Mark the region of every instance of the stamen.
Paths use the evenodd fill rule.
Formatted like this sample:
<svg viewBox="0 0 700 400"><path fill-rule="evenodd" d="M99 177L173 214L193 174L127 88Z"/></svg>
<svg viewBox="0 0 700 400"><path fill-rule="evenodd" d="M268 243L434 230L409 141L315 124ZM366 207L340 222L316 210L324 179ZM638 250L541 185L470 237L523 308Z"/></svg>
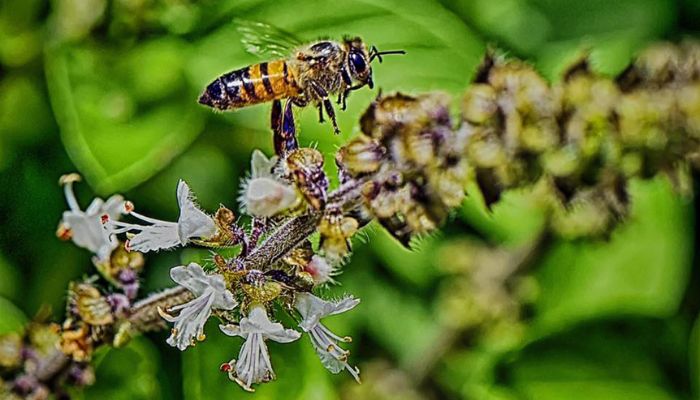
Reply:
<svg viewBox="0 0 700 400"><path fill-rule="evenodd" d="M176 223L157 219L146 216L136 212L132 210L129 214L134 217L155 225L162 225L160 224L169 225L177 225Z"/></svg>
<svg viewBox="0 0 700 400"><path fill-rule="evenodd" d="M175 318L174 317L165 311L162 307L159 306L156 308L158 313L162 318L167 320L171 319ZM171 331L172 335L176 334L176 330L174 327Z"/></svg>
<svg viewBox="0 0 700 400"><path fill-rule="evenodd" d="M72 188L72 180L65 182L64 188L64 192L66 199L68 205L71 210L75 212L79 212L81 211L78 203Z"/></svg>

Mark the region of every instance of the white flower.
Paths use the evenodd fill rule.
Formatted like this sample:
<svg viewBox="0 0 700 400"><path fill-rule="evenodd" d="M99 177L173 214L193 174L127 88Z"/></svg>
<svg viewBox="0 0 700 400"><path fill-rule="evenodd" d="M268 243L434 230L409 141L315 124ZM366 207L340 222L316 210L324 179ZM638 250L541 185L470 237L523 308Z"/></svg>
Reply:
<svg viewBox="0 0 700 400"><path fill-rule="evenodd" d="M77 246L87 249L96 255L95 262L104 262L110 257L111 253L118 245L116 238L105 229L101 220L103 215L109 215L109 218L117 220L124 208L124 199L118 195L111 196L106 202L99 198L95 198L85 211L81 210L76 198L72 187L73 183L80 180L80 176L76 174L61 176L60 183L64 185L65 196L70 210L65 211L57 232L58 236L64 239L71 239Z"/></svg>
<svg viewBox="0 0 700 400"><path fill-rule="evenodd" d="M336 283L332 278L337 272L325 258L321 256L317 255L313 255L311 261L304 267L304 271L308 272L312 277L315 284L318 285L329 282L332 283Z"/></svg>
<svg viewBox="0 0 700 400"><path fill-rule="evenodd" d="M271 217L296 206L301 201L295 187L281 180L272 172L277 162L277 157L273 157L269 160L260 150L255 150L252 155L251 160L251 174L250 178L243 182L241 193L239 200L242 209L249 215L259 217Z"/></svg>
<svg viewBox="0 0 700 400"><path fill-rule="evenodd" d="M189 187L184 181L179 180L177 190L177 197L180 210L178 222L171 222L150 218L137 213L131 209L127 210L129 214L149 224L143 225L114 221L110 220L107 224L112 233L137 232L128 242L128 249L143 252L165 249L187 244L191 240L196 238L207 239L215 235L217 230L215 221L208 215L201 210L195 202L194 197Z"/></svg>
<svg viewBox="0 0 700 400"><path fill-rule="evenodd" d="M243 318L238 325L220 325L220 329L229 336L241 336L246 340L240 351L238 360L233 359L228 364L224 364L223 369L228 372L230 379L236 382L244 389L248 391L254 391L251 385L255 383L267 382L275 378L265 340L269 339L281 343L287 343L297 340L302 334L292 329L286 329L279 323L274 323L270 321L265 310L262 306L255 306L250 311L247 317Z"/></svg>
<svg viewBox="0 0 700 400"><path fill-rule="evenodd" d="M171 308L166 311L158 309L160 315L166 320L175 324L167 343L182 350L195 343L195 339L201 341L205 338L203 330L205 324L211 314L212 309L230 310L238 306L232 294L226 287L223 277L217 274L206 274L200 265L191 262L188 266L179 266L171 269L170 275L173 280L193 293L197 297L186 303ZM177 317L168 313L179 311Z"/></svg>
<svg viewBox="0 0 700 400"><path fill-rule="evenodd" d="M295 298L295 307L303 317L299 325L303 330L309 334L312 344L324 366L331 372L337 374L346 368L358 383L360 380L358 367L352 367L346 362L350 352L339 347L338 342L351 343L351 337L340 337L334 334L319 321L326 316L340 314L353 308L361 301L352 297L348 297L336 302L325 301L309 293L298 293Z"/></svg>

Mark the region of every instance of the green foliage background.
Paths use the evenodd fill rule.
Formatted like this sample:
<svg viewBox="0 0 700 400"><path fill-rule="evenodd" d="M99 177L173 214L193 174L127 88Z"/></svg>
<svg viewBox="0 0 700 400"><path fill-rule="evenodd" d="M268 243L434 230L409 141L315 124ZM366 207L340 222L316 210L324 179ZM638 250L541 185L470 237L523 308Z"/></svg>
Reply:
<svg viewBox="0 0 700 400"><path fill-rule="evenodd" d="M357 34L382 49L406 49L409 55L389 58L375 69L375 80L384 92L442 90L459 98L489 43L530 61L546 76L554 80L565 64L589 49L596 71L618 73L640 48L653 41L700 35L700 3L696 0L466 0L462 1L394 0L301 1L215 0L5 0L0 3L0 294L0 332L16 329L46 303L60 319L68 282L90 272L90 255L55 239L54 231L65 205L56 179L63 173L78 170L88 182L77 189L84 205L92 195L122 192L147 214L169 219L177 213L173 188L180 177L188 181L206 209L213 210L220 202L234 207L239 178L245 173L251 149L271 150L267 105L217 115L195 103L198 93L218 74L257 61L243 50L232 20L238 18L269 22L306 39ZM466 338L457 339L416 391L427 398L524 399L683 399L700 397L700 333L694 325L700 306L695 230L695 204L677 197L663 180L633 184L633 210L630 220L605 240L553 243L531 271L540 291L521 333L477 341ZM404 251L381 230L370 228L332 293L350 292L363 299L357 310L333 321L332 327L355 337L352 359L362 367L380 358L408 376L445 336L434 294L447 278L434 255L445 241L468 236L511 247L527 242L544 220L529 192L508 193L489 215L476 195L471 195L443 233L422 242L414 252ZM208 341L182 354L164 344L165 332L139 339L124 350L100 354L96 385L83 394L86 398L135 399L182 398L191 399L238 398L246 395L217 370L220 363L236 356L240 343L216 333L212 324ZM278 380L259 388L256 399L300 399L351 398L348 375L333 376L323 371L307 341L292 345L270 346ZM376 93L364 90L354 93L338 119L343 133L335 137L328 125L318 125L314 109L300 113L301 143L316 143L332 159L333 149L357 133L357 118ZM145 289L168 287L168 268L201 255L196 250L148 255ZM380 378L363 369L370 388ZM390 384L386 397L374 394L365 398L393 398Z"/></svg>

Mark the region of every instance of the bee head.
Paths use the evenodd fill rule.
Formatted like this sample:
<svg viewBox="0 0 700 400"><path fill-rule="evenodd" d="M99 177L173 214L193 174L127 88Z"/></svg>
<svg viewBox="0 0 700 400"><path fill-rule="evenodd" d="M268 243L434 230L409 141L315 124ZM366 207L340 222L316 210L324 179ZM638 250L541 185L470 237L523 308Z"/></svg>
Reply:
<svg viewBox="0 0 700 400"><path fill-rule="evenodd" d="M375 58L381 63L383 60L382 56L392 54L405 54L405 50L379 51L375 46L371 46L368 50L365 44L359 37L353 38L346 38L345 42L347 54L347 68L351 79L367 85L372 89L373 85L371 63Z"/></svg>
<svg viewBox="0 0 700 400"><path fill-rule="evenodd" d="M371 64L371 57L364 43L360 38L356 37L357 38L347 38L345 42L347 53L347 69L353 81L358 81L371 87L373 87Z"/></svg>

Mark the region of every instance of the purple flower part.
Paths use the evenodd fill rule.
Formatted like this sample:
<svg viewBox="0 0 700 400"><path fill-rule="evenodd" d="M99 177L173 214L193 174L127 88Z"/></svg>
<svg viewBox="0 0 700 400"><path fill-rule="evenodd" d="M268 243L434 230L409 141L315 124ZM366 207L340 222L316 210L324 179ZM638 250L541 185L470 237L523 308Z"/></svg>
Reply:
<svg viewBox="0 0 700 400"><path fill-rule="evenodd" d="M128 298L132 300L136 298L140 286L138 279L138 274L131 268L121 270L117 278L121 285L121 289Z"/></svg>
<svg viewBox="0 0 700 400"><path fill-rule="evenodd" d="M12 390L16 393L20 395L26 396L32 393L39 387L40 383L36 377L32 375L28 374L23 374L15 378L12 386Z"/></svg>
<svg viewBox="0 0 700 400"><path fill-rule="evenodd" d="M127 312L131 305L130 299L125 294L114 293L107 296L107 300L111 307L113 314L119 317L125 316Z"/></svg>

